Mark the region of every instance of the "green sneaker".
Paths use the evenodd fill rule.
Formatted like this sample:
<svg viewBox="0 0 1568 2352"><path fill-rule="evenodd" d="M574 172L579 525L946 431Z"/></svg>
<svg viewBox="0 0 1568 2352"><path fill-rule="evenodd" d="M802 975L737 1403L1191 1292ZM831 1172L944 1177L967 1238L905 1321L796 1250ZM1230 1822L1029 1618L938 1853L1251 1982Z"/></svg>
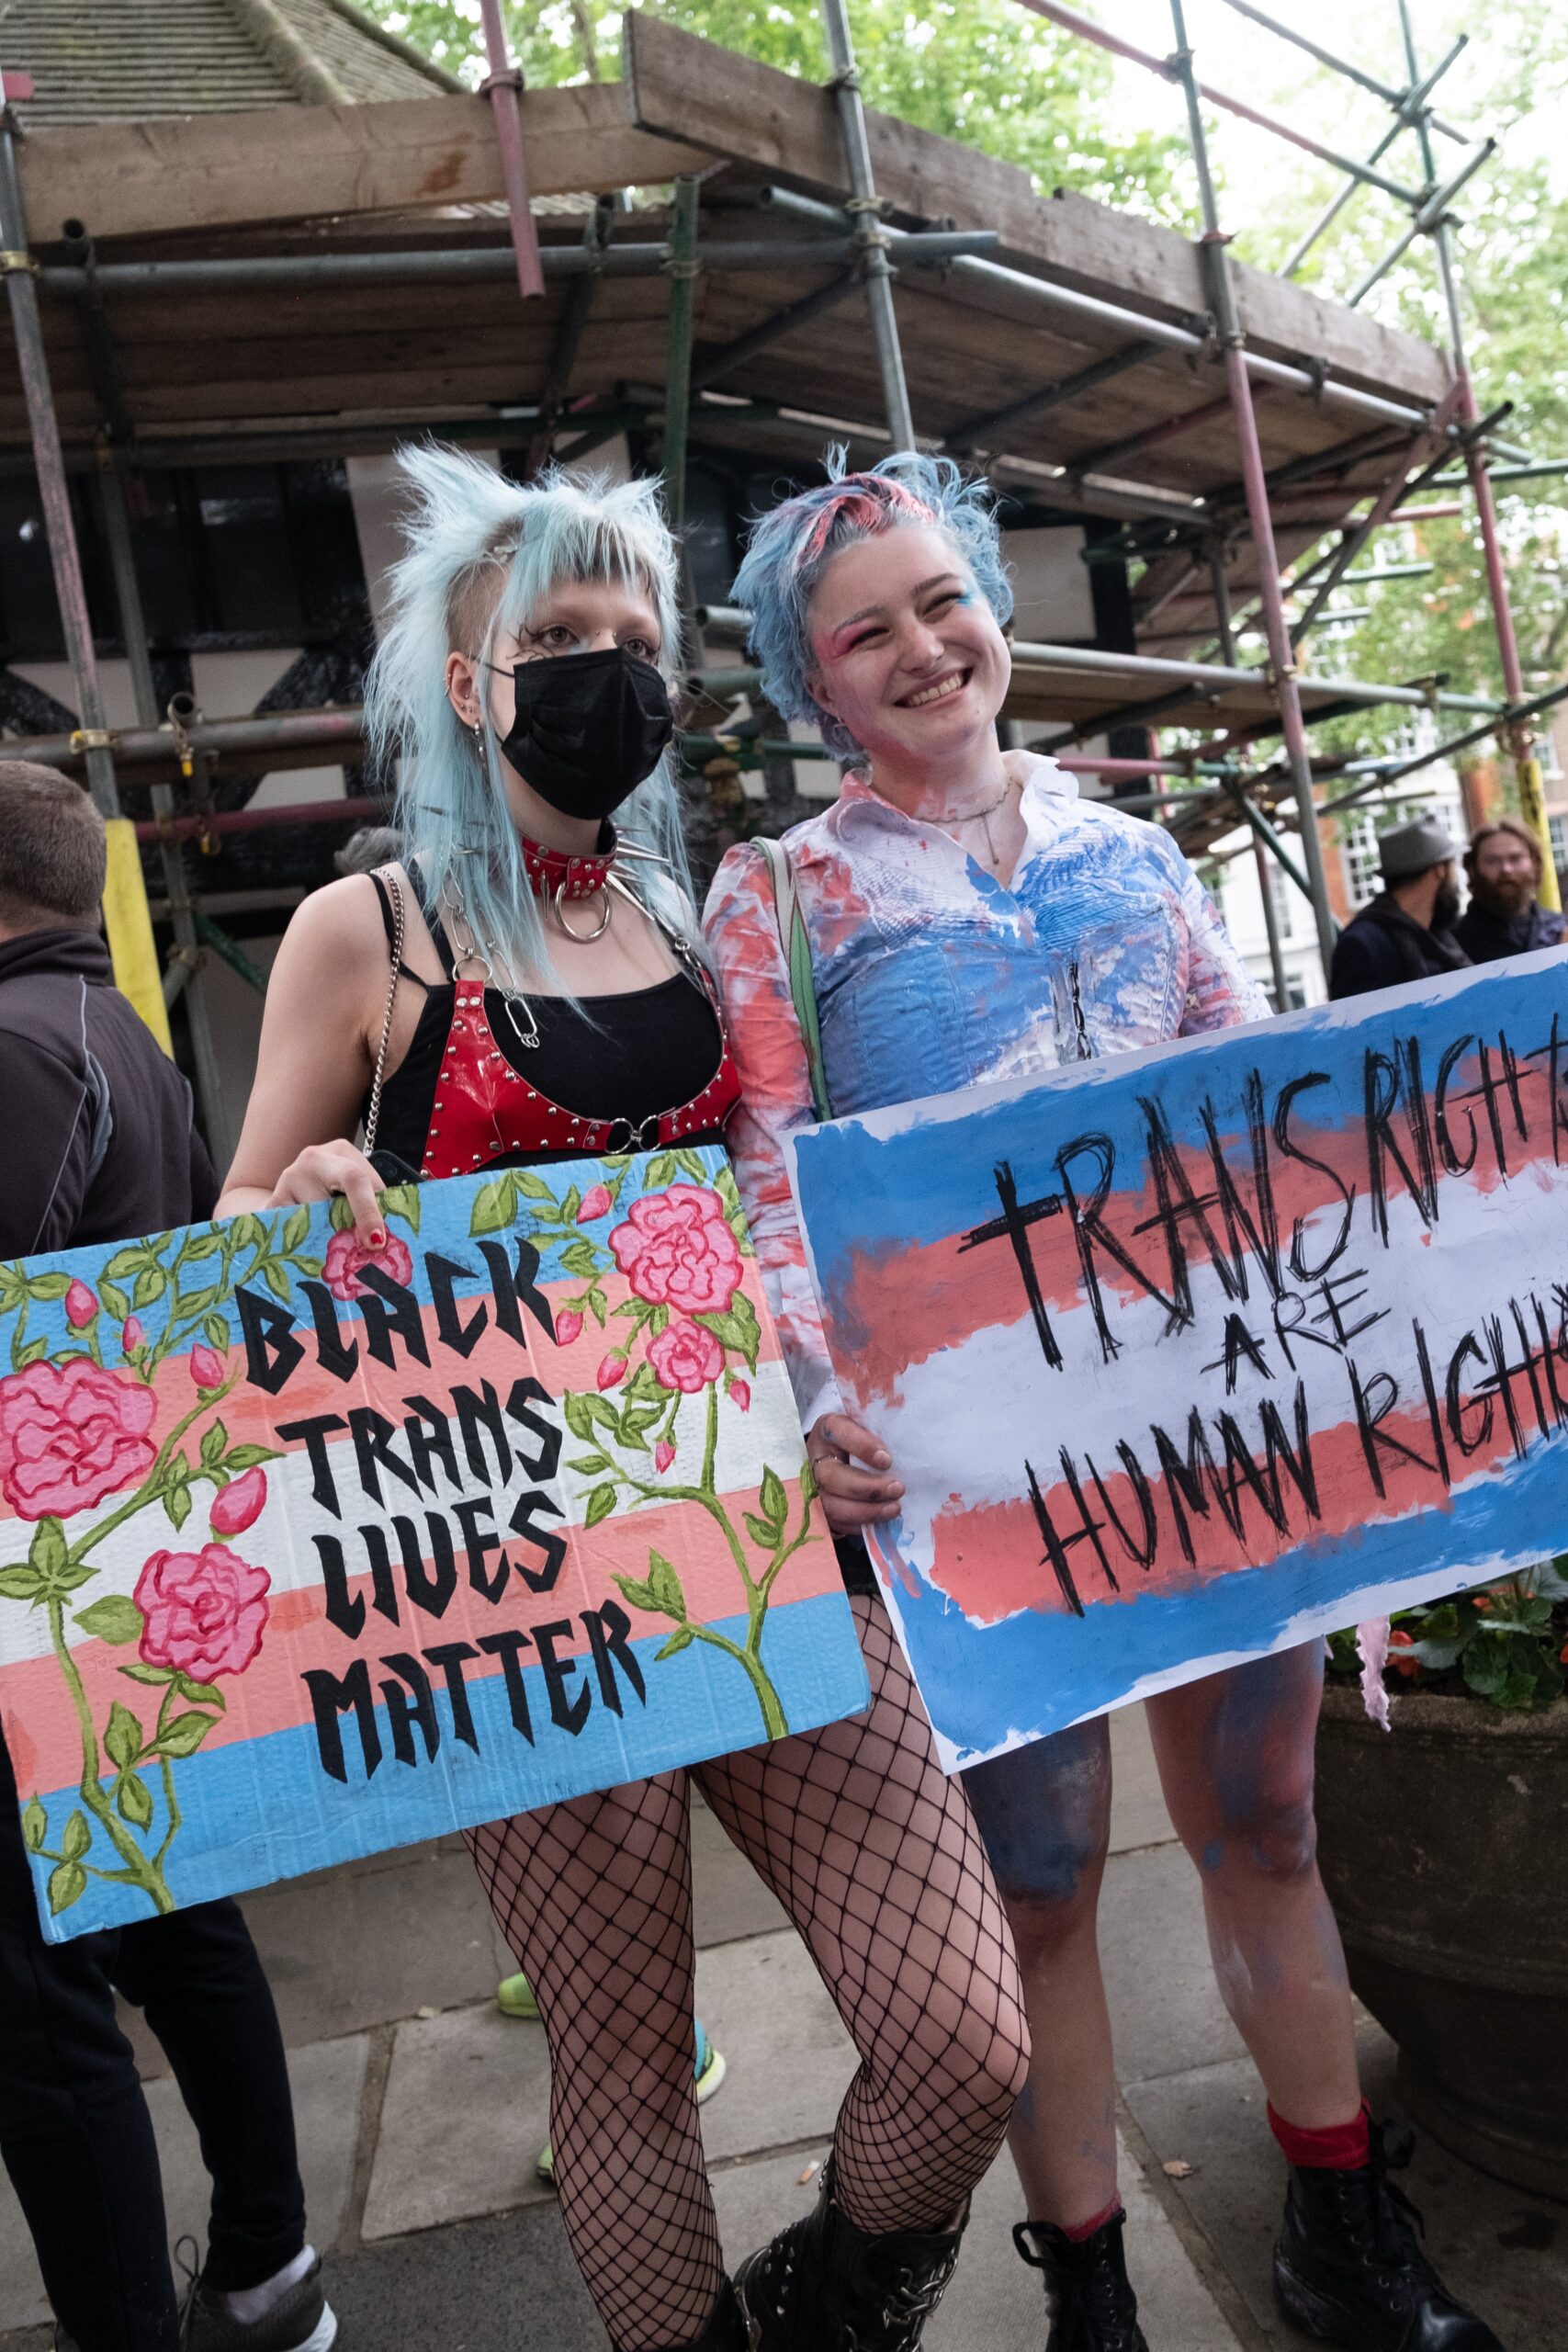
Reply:
<svg viewBox="0 0 1568 2352"><path fill-rule="evenodd" d="M700 2107L716 2092L726 2078L728 2063L710 2041L700 2020L695 2022L695 2098ZM536 2177L545 2187L554 2188L555 2179L551 2144L547 2141L536 2163Z"/></svg>
<svg viewBox="0 0 1568 2352"><path fill-rule="evenodd" d="M540 2015L536 1998L525 1974L519 1973L502 1981L496 1994L497 2006L505 2016L537 2022Z"/></svg>

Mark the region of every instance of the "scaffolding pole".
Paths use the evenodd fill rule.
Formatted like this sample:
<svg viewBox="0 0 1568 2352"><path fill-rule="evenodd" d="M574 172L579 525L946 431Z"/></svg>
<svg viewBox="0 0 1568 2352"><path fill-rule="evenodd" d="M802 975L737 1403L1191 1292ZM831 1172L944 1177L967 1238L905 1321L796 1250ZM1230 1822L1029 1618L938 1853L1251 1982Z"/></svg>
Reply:
<svg viewBox="0 0 1568 2352"><path fill-rule="evenodd" d="M544 287L539 247L527 176L521 115L522 72L510 56L500 0L478 0L489 70L479 87L491 99L520 291L525 300L543 298Z"/></svg>
<svg viewBox="0 0 1568 2352"><path fill-rule="evenodd" d="M1201 251L1208 267L1210 289L1224 349L1226 379L1235 419L1248 518L1258 570L1266 634L1281 728L1294 786L1311 899L1325 984L1337 935L1316 815L1315 793L1294 658L1284 605L1266 479L1241 329L1209 160L1198 84L1181 0L1169 0L1177 51L1172 62L1183 86L1204 223Z"/></svg>
<svg viewBox="0 0 1568 2352"><path fill-rule="evenodd" d="M160 782L151 786L151 801L159 831L159 852L175 947L163 984L166 1005L183 991L194 1064L196 1099L214 1162L226 1168L233 1141L228 1130L220 1073L207 995L201 984L202 951L182 851L165 829L176 812L175 794L170 784ZM122 476L114 454L106 450L98 479L100 507L109 555L123 640L139 719L143 728L157 728L160 717Z"/></svg>
<svg viewBox="0 0 1568 2352"><path fill-rule="evenodd" d="M1474 501L1505 691L1509 706L1523 706L1526 696L1484 438L1474 431L1465 440L1465 467ZM1516 718L1507 729L1523 815L1540 846L1541 868L1539 903L1555 912L1562 904L1544 802L1540 764L1528 721ZM1431 235L1450 325L1450 335L1462 420L1468 425L1477 424L1480 415L1467 361L1463 319L1446 217L1433 222ZM1419 72L1409 0L1397 0L1407 69L1414 82ZM1435 176L1430 126L1424 111L1415 122L1428 178Z"/></svg>
<svg viewBox="0 0 1568 2352"><path fill-rule="evenodd" d="M843 209L853 216L887 419L895 451L915 449L916 440L893 296L894 271L888 258L889 238L882 220L883 208L876 190L858 72L845 0L819 0L832 71L832 82L852 195Z"/></svg>
<svg viewBox="0 0 1568 2352"><path fill-rule="evenodd" d="M0 101L0 268L5 274L39 489L67 655L73 676L88 786L106 820L118 817L119 805L85 586L43 337L35 280L37 266L28 249L27 221L17 167L14 130L8 107Z"/></svg>

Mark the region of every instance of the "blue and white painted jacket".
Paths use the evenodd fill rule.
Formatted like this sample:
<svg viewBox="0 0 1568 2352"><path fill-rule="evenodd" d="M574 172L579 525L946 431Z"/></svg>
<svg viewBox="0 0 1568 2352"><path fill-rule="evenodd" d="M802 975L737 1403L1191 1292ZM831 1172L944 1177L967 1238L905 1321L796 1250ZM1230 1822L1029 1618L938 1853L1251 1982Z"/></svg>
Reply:
<svg viewBox="0 0 1568 2352"><path fill-rule="evenodd" d="M1004 759L1021 789L1027 841L1009 886L988 875L948 831L907 817L852 773L835 805L784 836L810 942L826 1074L834 1112L853 1114L1255 1020L1270 1009L1224 931L1215 905L1167 831L1101 802L1079 800L1075 780L1046 757L1010 752ZM728 1134L736 1172L805 1423L838 1405L788 1184L784 1138L815 1119L807 1057L797 1026L764 854L750 843L729 851L716 875L704 915L744 1092Z"/></svg>

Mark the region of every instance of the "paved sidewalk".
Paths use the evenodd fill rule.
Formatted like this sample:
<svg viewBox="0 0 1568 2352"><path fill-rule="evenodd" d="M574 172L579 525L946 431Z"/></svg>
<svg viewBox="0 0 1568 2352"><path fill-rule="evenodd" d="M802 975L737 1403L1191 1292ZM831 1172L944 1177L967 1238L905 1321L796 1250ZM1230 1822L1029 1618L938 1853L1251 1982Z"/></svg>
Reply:
<svg viewBox="0 0 1568 2352"><path fill-rule="evenodd" d="M553 2199L535 2180L532 2165L547 2129L547 2078L541 2030L502 2018L492 2003L496 1978L511 1967L460 1842L453 1839L263 1893L245 1905L276 1988L290 2054L313 2239L330 2256L330 2291L353 2352L604 2352L605 2342L571 2265ZM1272 2314L1267 2268L1283 2178L1265 2128L1262 2095L1212 1983L1195 1886L1161 1802L1139 1711L1114 1718L1118 1799L1100 1929L1122 2078L1122 2139L1130 2252L1151 2352L1267 2352L1301 2343ZM732 2258L807 2206L852 2055L829 2004L776 1906L706 1814L698 1810L694 1836L700 2009L731 2071L703 2119L720 2222ZM1430 2146L1420 2154L1411 2189L1427 2215L1427 2240L1456 2288L1486 2311L1510 2352L1562 2352L1568 2336L1568 2212L1489 2181ZM1046 2326L1037 2277L1017 2261L1009 2234L1022 2208L1005 2156L984 2184L955 2284L927 2335L931 2352L1043 2352ZM171 2235L203 2231L206 2188L191 2132L157 2048L134 2022L164 2157ZM49 2341L39 2283L15 2200L0 2179L0 2352L40 2352ZM1393 2104L1391 2047L1369 2020L1363 2063L1375 2108ZM1162 2168L1169 2161L1192 2167L1179 2185Z"/></svg>

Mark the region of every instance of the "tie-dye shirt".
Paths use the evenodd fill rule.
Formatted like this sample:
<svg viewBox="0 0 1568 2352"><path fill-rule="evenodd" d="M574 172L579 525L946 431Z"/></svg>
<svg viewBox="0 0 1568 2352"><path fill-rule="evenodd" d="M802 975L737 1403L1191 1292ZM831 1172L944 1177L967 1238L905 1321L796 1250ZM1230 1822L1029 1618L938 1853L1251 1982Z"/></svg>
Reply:
<svg viewBox="0 0 1568 2352"><path fill-rule="evenodd" d="M947 831L909 819L851 774L835 805L784 836L811 945L827 1084L836 1114L869 1110L1261 1018L1270 1008L1225 933L1213 902L1167 831L1102 803L1078 800L1075 780L1046 757L1014 752L1003 756L1021 792L1027 840L1010 884L1004 888ZM728 1139L805 1425L839 1406L792 1202L784 1137L815 1119L809 1076L778 933L770 871L761 850L743 844L726 854L708 898L704 922L725 1002L743 1092Z"/></svg>

